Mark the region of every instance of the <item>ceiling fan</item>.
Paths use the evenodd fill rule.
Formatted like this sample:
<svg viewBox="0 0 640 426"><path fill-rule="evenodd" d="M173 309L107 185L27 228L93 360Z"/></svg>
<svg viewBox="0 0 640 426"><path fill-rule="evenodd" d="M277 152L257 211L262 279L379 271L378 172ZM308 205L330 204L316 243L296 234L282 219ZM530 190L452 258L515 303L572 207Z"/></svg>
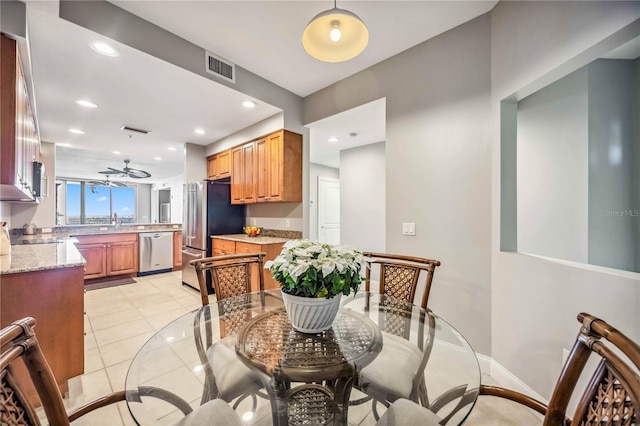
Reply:
<svg viewBox="0 0 640 426"><path fill-rule="evenodd" d="M135 178L135 179L148 178L152 175L146 171L132 168L128 167L130 160L125 158L125 166L122 170L114 169L116 168L107 167L108 170L104 171L100 171L99 173L109 175L116 175L124 177Z"/></svg>
<svg viewBox="0 0 640 426"><path fill-rule="evenodd" d="M109 176L107 176L105 180L97 180L86 182L90 185L90 189L92 193L98 193L96 186L113 187L128 187L127 183L109 181Z"/></svg>

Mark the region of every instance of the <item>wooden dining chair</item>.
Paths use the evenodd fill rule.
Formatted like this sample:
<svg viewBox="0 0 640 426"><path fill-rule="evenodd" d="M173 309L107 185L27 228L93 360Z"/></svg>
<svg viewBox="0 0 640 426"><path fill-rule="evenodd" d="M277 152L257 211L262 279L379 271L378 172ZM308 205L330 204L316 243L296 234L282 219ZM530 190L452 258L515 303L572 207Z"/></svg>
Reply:
<svg viewBox="0 0 640 426"><path fill-rule="evenodd" d="M258 290L264 290L264 275L263 260L266 253L239 254L210 257L191 261L190 264L195 268L198 279L203 307L194 318L195 342L205 375L205 382L202 403L219 397L228 403L236 400L234 408L249 395L256 407L256 396L262 388L262 383L257 373L245 365L237 358L233 344L226 344L224 338L236 334L240 328L252 315L249 311L250 303L251 283L257 273ZM206 274L210 274L217 301L218 316L220 320L220 336L222 340L213 342L211 326L211 308L206 281ZM203 339L201 328L202 323L206 325Z"/></svg>
<svg viewBox="0 0 640 426"><path fill-rule="evenodd" d="M433 327L434 319L430 313L426 313L417 321L412 321L412 309L418 289L422 287L421 308L426 309L436 267L440 266L441 262L436 260L411 256L364 252L367 267L365 271L365 291L369 292L373 267L379 267L379 293L385 295L381 302L386 308L379 310L378 325L383 333L385 343L381 352L374 362L363 369L355 387L367 394L367 397L351 401L349 405L357 405L373 399L374 416L378 418L376 403L380 402L387 406L401 398L428 405L428 397L424 380L424 371L430 354L435 332ZM425 324L430 326L427 340L423 340ZM417 342L410 342L411 332L419 336ZM418 324L419 330L411 330L412 324Z"/></svg>
<svg viewBox="0 0 640 426"><path fill-rule="evenodd" d="M62 397L54 376L39 345L34 329L36 322L34 318L26 317L11 324L0 331L0 425L41 425L31 398L27 398L25 391L27 384L18 380L14 372L14 367L20 363L26 367L29 376L23 380L30 380L35 389L49 424L57 426L64 426L97 409L126 400L127 394L123 391L114 392L94 400L78 408L67 414ZM194 424L188 420L194 417L194 411L188 403L178 396L168 391L153 387L140 387L137 391L129 391L129 398L139 402L141 397L154 397L169 403L180 410L185 416L185 424ZM200 416L205 411L198 411Z"/></svg>
<svg viewBox="0 0 640 426"><path fill-rule="evenodd" d="M425 283L420 305L424 309L426 309L433 279L436 267L441 265L441 261L425 258L393 254L385 254L369 252L363 252L367 266L365 273L365 288L368 293L370 291L371 273L373 267L377 265L380 269L379 284L379 293L389 295L397 299L403 300L411 303L415 303L416 292L420 283Z"/></svg>
<svg viewBox="0 0 640 426"><path fill-rule="evenodd" d="M581 325L577 338L562 369L548 405L516 391L495 386L481 385L480 394L504 398L526 406L544 415L543 426L596 425L605 425L618 426L638 424L640 420L640 377L638 373L640 366L640 346L603 320L586 313L580 313L577 318ZM583 373L587 360L592 356L599 357L599 362L579 400L576 410L570 419L567 415L568 404L574 393L578 380Z"/></svg>

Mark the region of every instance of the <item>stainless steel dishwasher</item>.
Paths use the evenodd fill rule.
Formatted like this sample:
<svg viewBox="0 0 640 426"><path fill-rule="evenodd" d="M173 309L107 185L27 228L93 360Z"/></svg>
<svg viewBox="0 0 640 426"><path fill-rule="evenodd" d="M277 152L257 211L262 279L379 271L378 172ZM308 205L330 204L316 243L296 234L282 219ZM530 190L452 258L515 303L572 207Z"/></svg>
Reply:
<svg viewBox="0 0 640 426"><path fill-rule="evenodd" d="M155 273L172 271L173 263L173 232L145 232L139 234L139 271L138 275L146 275Z"/></svg>

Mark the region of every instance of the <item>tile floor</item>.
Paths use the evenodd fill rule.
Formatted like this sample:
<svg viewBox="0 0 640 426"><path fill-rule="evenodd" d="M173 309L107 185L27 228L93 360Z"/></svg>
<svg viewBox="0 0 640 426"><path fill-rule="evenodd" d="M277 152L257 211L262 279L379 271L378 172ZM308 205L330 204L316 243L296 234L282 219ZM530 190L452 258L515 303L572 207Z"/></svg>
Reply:
<svg viewBox="0 0 640 426"><path fill-rule="evenodd" d="M87 291L85 295L85 374L69 380L69 393L65 401L68 411L107 393L123 389L128 368L133 358L144 343L157 331L176 318L202 305L199 292L181 284L181 271L134 278L137 283ZM125 402L103 408L81 418L73 425L134 425Z"/></svg>
<svg viewBox="0 0 640 426"><path fill-rule="evenodd" d="M124 389L126 375L131 361L143 344L157 331L176 318L202 305L198 292L181 284L181 273L178 271L135 278L136 283L88 291L85 294L85 374L69 380L69 392L65 399L66 409L70 411L89 401L113 391ZM480 399L466 423L472 426L536 425L541 423L538 417L523 409L511 405L507 402L485 397ZM79 419L73 425L93 425L106 426L135 425L124 401L98 410ZM489 376L482 379L495 384Z"/></svg>

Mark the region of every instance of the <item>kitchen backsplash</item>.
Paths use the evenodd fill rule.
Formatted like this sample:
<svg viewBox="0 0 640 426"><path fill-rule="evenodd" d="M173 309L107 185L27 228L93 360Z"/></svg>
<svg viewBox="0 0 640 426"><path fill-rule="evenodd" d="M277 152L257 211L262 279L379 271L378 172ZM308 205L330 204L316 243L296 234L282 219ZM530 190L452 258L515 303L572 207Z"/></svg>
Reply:
<svg viewBox="0 0 640 426"><path fill-rule="evenodd" d="M298 239L302 238L302 232L298 231L287 230L267 229L262 229L260 235L267 237L274 237L292 239Z"/></svg>
<svg viewBox="0 0 640 426"><path fill-rule="evenodd" d="M64 226L59 226L48 228L36 228L35 234L42 234L44 229L46 234L54 234L57 236L64 236L88 234L109 233L121 233L147 231L164 231L181 230L181 224L127 224L113 225L101 224L98 225ZM24 228L15 228L10 230L11 237L24 235Z"/></svg>

